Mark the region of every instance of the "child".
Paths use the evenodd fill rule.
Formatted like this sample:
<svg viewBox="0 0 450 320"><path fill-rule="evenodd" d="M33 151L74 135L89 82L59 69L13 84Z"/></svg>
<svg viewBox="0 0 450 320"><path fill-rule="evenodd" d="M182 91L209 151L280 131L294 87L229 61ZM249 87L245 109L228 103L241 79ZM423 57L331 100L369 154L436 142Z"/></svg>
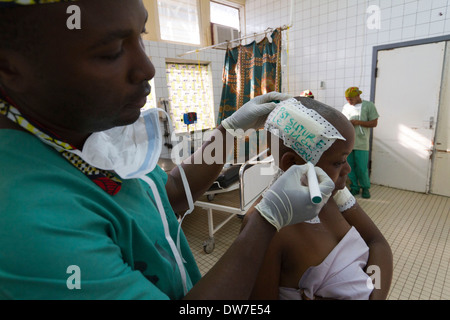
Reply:
<svg viewBox="0 0 450 320"><path fill-rule="evenodd" d="M392 273L392 255L389 245L379 230L356 202L346 188L347 175L351 170L347 162L347 157L352 151L354 140L354 130L352 125L340 112L317 101L301 97L297 98L306 109L312 109L336 129L340 137L331 142L331 146L315 159L315 165L323 169L335 184L334 198L330 198L320 212L317 220L302 223L281 229L273 239L267 253L252 294L252 299L386 299L389 290ZM279 139L279 149L271 151L280 170L285 171L293 165L301 165L306 163L305 159L314 159L314 156L301 152L286 136L269 134L270 140ZM378 266L374 269L380 274L372 274L377 283L373 283L365 270L370 265ZM280 127L281 131L288 132L293 128L288 129ZM289 124L303 123L294 119Z"/></svg>

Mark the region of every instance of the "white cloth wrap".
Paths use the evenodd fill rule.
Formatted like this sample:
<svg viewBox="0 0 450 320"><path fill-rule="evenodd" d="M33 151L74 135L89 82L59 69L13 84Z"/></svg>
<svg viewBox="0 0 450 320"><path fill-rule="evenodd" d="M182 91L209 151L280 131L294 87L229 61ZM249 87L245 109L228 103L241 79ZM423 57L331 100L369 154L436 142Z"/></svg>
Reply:
<svg viewBox="0 0 450 320"><path fill-rule="evenodd" d="M285 145L293 150L298 154L307 162L309 161L316 165L322 155L337 139L346 140L333 125L332 125L314 110L307 108L294 98L291 98L280 103L269 115L265 123L265 129L281 139Z"/></svg>
<svg viewBox="0 0 450 320"><path fill-rule="evenodd" d="M364 270L367 264L369 256L369 248L355 227L352 227L345 236L319 265L309 267L303 274L298 284L298 289L293 288L279 287L279 300L300 300L304 297L311 299L318 297L342 300L368 300L374 288L371 278Z"/></svg>

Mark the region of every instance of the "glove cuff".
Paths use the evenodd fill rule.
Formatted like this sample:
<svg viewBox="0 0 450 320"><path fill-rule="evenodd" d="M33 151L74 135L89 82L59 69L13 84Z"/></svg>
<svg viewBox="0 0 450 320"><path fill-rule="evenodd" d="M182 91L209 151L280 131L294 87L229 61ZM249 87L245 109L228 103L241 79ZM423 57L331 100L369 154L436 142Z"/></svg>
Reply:
<svg viewBox="0 0 450 320"><path fill-rule="evenodd" d="M228 119L224 119L221 123L222 126L228 131L228 130L232 130L234 128L232 128L227 120Z"/></svg>
<svg viewBox="0 0 450 320"><path fill-rule="evenodd" d="M268 212L270 212L270 209L260 202L260 203L255 206L255 209L259 212L261 216L265 219L272 225L276 228L277 232L279 232L282 226L280 224L273 216L267 213Z"/></svg>
<svg viewBox="0 0 450 320"><path fill-rule="evenodd" d="M237 129L232 126L227 119L226 119L222 121L221 124L226 131L231 135L238 138L241 138L245 136L244 131L243 129Z"/></svg>

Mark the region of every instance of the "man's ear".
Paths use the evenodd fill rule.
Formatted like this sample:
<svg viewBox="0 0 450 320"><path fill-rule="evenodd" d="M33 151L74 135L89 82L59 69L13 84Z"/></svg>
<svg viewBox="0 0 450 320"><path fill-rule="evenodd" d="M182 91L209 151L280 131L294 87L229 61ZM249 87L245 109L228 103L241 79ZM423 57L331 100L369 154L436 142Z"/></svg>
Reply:
<svg viewBox="0 0 450 320"><path fill-rule="evenodd" d="M298 154L293 151L289 151L284 153L280 160L280 164L279 166L283 171L287 171L292 165L295 165L304 164L305 162Z"/></svg>
<svg viewBox="0 0 450 320"><path fill-rule="evenodd" d="M12 52L0 49L0 85L13 91L18 92L22 92L25 87L25 78L21 68L21 58L18 54L14 55Z"/></svg>

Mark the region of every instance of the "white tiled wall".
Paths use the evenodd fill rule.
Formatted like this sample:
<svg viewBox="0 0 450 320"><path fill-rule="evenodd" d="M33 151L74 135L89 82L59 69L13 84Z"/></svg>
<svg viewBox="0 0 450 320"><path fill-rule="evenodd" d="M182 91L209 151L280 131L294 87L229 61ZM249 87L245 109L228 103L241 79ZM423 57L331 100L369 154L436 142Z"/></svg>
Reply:
<svg viewBox="0 0 450 320"><path fill-rule="evenodd" d="M373 46L383 45L446 35L450 35L450 0L293 0L293 7L291 0L247 0L245 10L247 35L260 33L272 28L287 26L292 22L292 26L284 35L285 45L288 51L288 59L284 60L287 67L285 72L284 91L296 95L307 89L312 90L318 100L340 110L345 102L344 93L349 86L359 86L363 92L363 99L370 99L370 93ZM217 119L222 88L222 73L225 50L210 49L180 57L179 55L199 48L185 45L145 41L146 50L156 68L155 85L152 89L158 102L160 98L168 98L165 64L166 58L191 60L193 63L199 60L210 62L213 78L215 114ZM367 21L372 14L366 11L372 4L379 7L381 20L380 29L370 30L367 26ZM263 36L257 36L256 41L261 40ZM322 81L325 87L319 87ZM254 40L253 36L249 42Z"/></svg>
<svg viewBox="0 0 450 320"><path fill-rule="evenodd" d="M222 73L225 55L225 50L210 49L187 55L180 57L180 55L193 50L197 50L199 47L160 42L146 41L144 42L147 54L150 58L155 67L156 71L154 79L155 88L152 88L152 92L156 95L156 100L159 106L160 97L161 98L169 99L165 66L166 62L166 59L180 59L188 61L186 62L198 63L198 61L209 62L211 70L212 76L214 96L215 116L216 121L219 110L220 101L222 90ZM170 151L164 145L161 155L162 158L170 158Z"/></svg>
<svg viewBox="0 0 450 320"><path fill-rule="evenodd" d="M287 31L289 53L287 62L289 80L284 82L285 91L298 96L303 90L310 89L320 101L339 109L346 102L344 96L345 89L351 86L359 86L362 90L364 99L370 99L370 91L372 63L372 52L374 46L434 37L450 34L450 0L295 0L291 9L291 0L246 0L246 34L262 32L269 27L275 28L289 24L292 16L292 27ZM366 11L372 5L378 6L381 20L380 29L370 30L367 26L367 21L372 15ZM319 87L323 80L324 88Z"/></svg>
<svg viewBox="0 0 450 320"><path fill-rule="evenodd" d="M198 61L209 62L212 74L214 97L215 113L217 117L222 89L222 73L224 62L225 50L209 49L186 55L180 57L180 55L193 50L197 50L199 48L197 47L162 42L144 41L146 52L155 66L156 72L154 80L155 82L155 88L151 89L156 95L157 103L162 98L168 98L168 92L165 65L167 59L181 59L193 63L198 63Z"/></svg>

